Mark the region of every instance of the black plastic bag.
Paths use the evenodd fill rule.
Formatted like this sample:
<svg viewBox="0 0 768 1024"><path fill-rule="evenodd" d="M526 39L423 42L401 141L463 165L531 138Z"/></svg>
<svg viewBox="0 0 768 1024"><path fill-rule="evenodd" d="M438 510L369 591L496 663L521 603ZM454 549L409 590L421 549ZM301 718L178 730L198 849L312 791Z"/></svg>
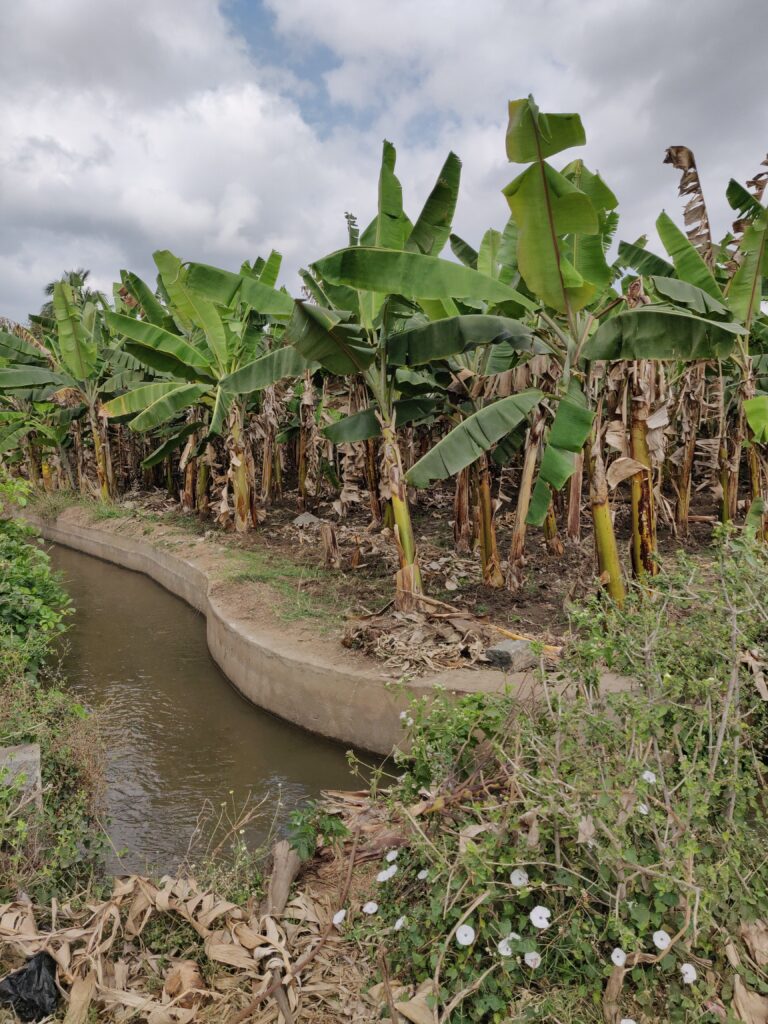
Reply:
<svg viewBox="0 0 768 1024"><path fill-rule="evenodd" d="M52 956L43 950L30 958L23 967L0 981L0 1003L5 1003L11 1006L22 1021L29 1022L41 1021L55 1011L58 1000L58 991L56 985L56 963Z"/></svg>

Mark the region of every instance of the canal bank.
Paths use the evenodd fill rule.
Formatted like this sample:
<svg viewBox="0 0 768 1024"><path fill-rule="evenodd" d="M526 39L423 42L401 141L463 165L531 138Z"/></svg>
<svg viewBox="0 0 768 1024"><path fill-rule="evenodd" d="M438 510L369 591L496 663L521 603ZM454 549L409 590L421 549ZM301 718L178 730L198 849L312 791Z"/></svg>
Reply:
<svg viewBox="0 0 768 1024"><path fill-rule="evenodd" d="M213 658L238 691L253 704L311 732L379 754L389 754L403 740L402 714L414 697L428 697L438 688L457 694L477 692L529 691L533 681L532 673L508 673L498 670L457 669L403 681L363 655L345 650L339 643L293 623L282 625L271 620L270 609L258 604L249 588L228 579L229 553L212 537L192 537L177 528L127 516L93 522L86 509L74 505L50 520L30 513L26 516L47 540L146 575L205 615L207 644Z"/></svg>

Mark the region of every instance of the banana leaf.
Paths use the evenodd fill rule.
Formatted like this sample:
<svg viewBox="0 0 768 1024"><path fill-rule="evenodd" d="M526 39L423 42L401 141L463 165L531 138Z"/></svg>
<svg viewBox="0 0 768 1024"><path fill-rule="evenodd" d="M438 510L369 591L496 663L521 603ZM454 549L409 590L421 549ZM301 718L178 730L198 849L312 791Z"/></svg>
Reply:
<svg viewBox="0 0 768 1024"><path fill-rule="evenodd" d="M449 477L474 462L478 457L492 448L495 443L515 429L542 398L542 392L535 388L496 401L481 409L460 423L412 467L406 475L407 482L414 487L427 487L431 481Z"/></svg>
<svg viewBox="0 0 768 1024"><path fill-rule="evenodd" d="M714 321L699 317L675 307L660 305L649 305L623 312L603 322L583 347L583 358L590 360L632 360L636 359L689 360L726 358L730 355L738 336L745 333L744 328L734 323Z"/></svg>
<svg viewBox="0 0 768 1024"><path fill-rule="evenodd" d="M219 383L222 390L235 395L245 395L265 388L286 377L297 377L304 373L310 366L297 349L288 344L263 355L233 372L221 378Z"/></svg>
<svg viewBox="0 0 768 1024"><path fill-rule="evenodd" d="M185 383L162 395L149 405L130 422L131 429L139 432L151 429L158 426L193 404L206 393L210 393L209 385Z"/></svg>
<svg viewBox="0 0 768 1024"><path fill-rule="evenodd" d="M461 172L461 161L454 153L450 152L441 170L436 183L415 223L405 244L406 249L437 257L442 250L449 236L458 196Z"/></svg>
<svg viewBox="0 0 768 1024"><path fill-rule="evenodd" d="M294 311L283 336L285 341L292 346L309 362L316 362L332 372L341 375L365 371L375 359L376 350L366 343L359 324L348 322L349 313L327 309L297 300L295 304Z"/></svg>
<svg viewBox="0 0 768 1024"><path fill-rule="evenodd" d="M183 444L187 437L203 426L198 420L197 422L186 423L175 431L147 457L143 459L141 464L144 469L149 468L161 462L169 455Z"/></svg>
<svg viewBox="0 0 768 1024"><path fill-rule="evenodd" d="M67 371L80 381L87 381L95 370L98 360L98 349L93 339L89 337L81 322L80 312L75 304L72 289L66 282L58 281L54 284L53 299L53 308L56 321L58 342L62 360Z"/></svg>
<svg viewBox="0 0 768 1024"><path fill-rule="evenodd" d="M174 330L173 319L167 310L144 281L132 272L121 270L120 275L122 283L125 288L138 303L147 321L168 330Z"/></svg>
<svg viewBox="0 0 768 1024"><path fill-rule="evenodd" d="M638 274L671 277L675 271L674 266L655 254L647 250L639 244L620 241L618 247L618 264L635 270Z"/></svg>
<svg viewBox="0 0 768 1024"><path fill-rule="evenodd" d="M436 321L392 335L388 340L387 357L391 364L401 366L418 366L464 352L477 346L505 342L518 351L534 352L536 341L531 330L518 320L499 316L469 314Z"/></svg>
<svg viewBox="0 0 768 1024"><path fill-rule="evenodd" d="M514 289L468 268L439 258L418 253L360 247L341 249L318 261L314 265L321 277L331 283L387 294L396 294L415 299L438 299L445 300L459 298L490 302L513 301L527 309L534 309L534 304Z"/></svg>
<svg viewBox="0 0 768 1024"><path fill-rule="evenodd" d="M135 351L135 346L139 346L142 350L149 350L167 354L177 361L190 367L211 378L217 376L206 355L181 336L150 323L120 314L108 312L105 316L110 329L134 342L134 347L125 349L143 363L148 362L141 353Z"/></svg>
<svg viewBox="0 0 768 1024"><path fill-rule="evenodd" d="M584 277L567 257L561 240L564 235L575 234L585 236L598 234L599 224L597 214L588 196L575 187L569 180L545 163L531 165L503 190L519 230L517 255L519 271L529 290L554 309L564 313L569 307L575 311L586 305L597 293L597 285Z"/></svg>
<svg viewBox="0 0 768 1024"><path fill-rule="evenodd" d="M283 317L291 316L294 300L286 293L275 289L249 276L243 276L200 263L189 263L187 270L187 284L193 289L219 305L231 307L237 299L250 306L259 314Z"/></svg>
<svg viewBox="0 0 768 1024"><path fill-rule="evenodd" d="M595 414L582 403L565 397L559 403L541 461L526 520L529 525L541 525L545 520L551 498L551 490L559 491L575 471L575 453L581 451L591 429Z"/></svg>
<svg viewBox="0 0 768 1024"><path fill-rule="evenodd" d="M579 114L541 114L531 95L525 99L510 101L508 107L509 118L506 139L507 156L510 162L521 163L531 163L551 156L571 147L586 144L586 138Z"/></svg>
<svg viewBox="0 0 768 1024"><path fill-rule="evenodd" d="M702 289L716 299L722 299L722 294L711 271L697 250L682 231L678 228L667 214L662 212L655 223L660 238L668 254L673 261L678 278Z"/></svg>
<svg viewBox="0 0 768 1024"><path fill-rule="evenodd" d="M761 443L768 443L768 395L761 395L745 400L743 404L745 415L750 428L754 436L754 440Z"/></svg>
<svg viewBox="0 0 768 1024"><path fill-rule="evenodd" d="M374 406L341 419L325 427L321 432L335 444L352 443L379 436L382 431ZM433 414L437 406L435 399L409 398L394 402L395 422L396 429L411 423L420 421Z"/></svg>

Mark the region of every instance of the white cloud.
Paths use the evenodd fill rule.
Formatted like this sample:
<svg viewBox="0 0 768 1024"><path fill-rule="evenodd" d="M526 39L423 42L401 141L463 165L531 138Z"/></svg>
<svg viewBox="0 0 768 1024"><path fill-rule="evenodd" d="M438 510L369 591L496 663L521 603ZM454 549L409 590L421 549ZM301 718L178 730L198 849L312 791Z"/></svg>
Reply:
<svg viewBox="0 0 768 1024"><path fill-rule="evenodd" d="M533 91L543 109L580 111L589 141L580 155L603 173L622 201L624 238L649 230L662 205L679 215L675 172L661 163L666 145L684 143L695 150L718 232L726 229L730 216L721 196L728 176L750 177L768 146L768 111L762 88L762 53L768 14L764 0L740 0L738 15L715 0L587 0L576 6L566 0L538 0L527 5L499 0L265 0L289 54L309 54L304 68L277 58L269 66L251 56L218 0L135 0L129 7L114 0L28 1L0 8L0 35L4 40L4 87L0 97L0 311L21 318L40 304L43 284L71 266L90 266L98 285L106 288L123 265L150 277L152 249L167 246L183 256L232 266L276 246L285 256L283 281L294 288L296 267L344 242L344 210L357 212L363 225L372 212L381 138L396 142L408 210L415 215L450 147L462 157L465 172L455 228L475 244L487 226L502 226L507 210L500 190L516 173L503 156L506 99ZM302 102L322 88L332 128L320 131L302 111ZM333 65L320 82L312 79L312 43L330 50Z"/></svg>

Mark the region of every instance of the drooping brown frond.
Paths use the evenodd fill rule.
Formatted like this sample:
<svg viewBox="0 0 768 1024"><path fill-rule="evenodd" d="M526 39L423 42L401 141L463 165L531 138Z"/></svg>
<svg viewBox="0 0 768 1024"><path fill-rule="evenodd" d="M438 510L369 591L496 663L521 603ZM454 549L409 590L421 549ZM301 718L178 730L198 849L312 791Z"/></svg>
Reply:
<svg viewBox="0 0 768 1024"><path fill-rule="evenodd" d="M694 154L687 146L671 146L666 151L664 161L682 172L678 188L678 192L681 197L689 197L684 209L684 221L688 238L709 266L713 266L714 258L710 224Z"/></svg>
<svg viewBox="0 0 768 1024"><path fill-rule="evenodd" d="M733 255L728 264L728 269L731 274L735 273L741 258L740 248L744 232L750 222L750 218L746 216L739 216L732 224L733 236L727 245ZM752 179L748 179L745 183L747 190L751 191L752 196L756 202L762 204L763 198L768 182L768 170L759 170ZM761 162L760 167L768 167L768 156Z"/></svg>

